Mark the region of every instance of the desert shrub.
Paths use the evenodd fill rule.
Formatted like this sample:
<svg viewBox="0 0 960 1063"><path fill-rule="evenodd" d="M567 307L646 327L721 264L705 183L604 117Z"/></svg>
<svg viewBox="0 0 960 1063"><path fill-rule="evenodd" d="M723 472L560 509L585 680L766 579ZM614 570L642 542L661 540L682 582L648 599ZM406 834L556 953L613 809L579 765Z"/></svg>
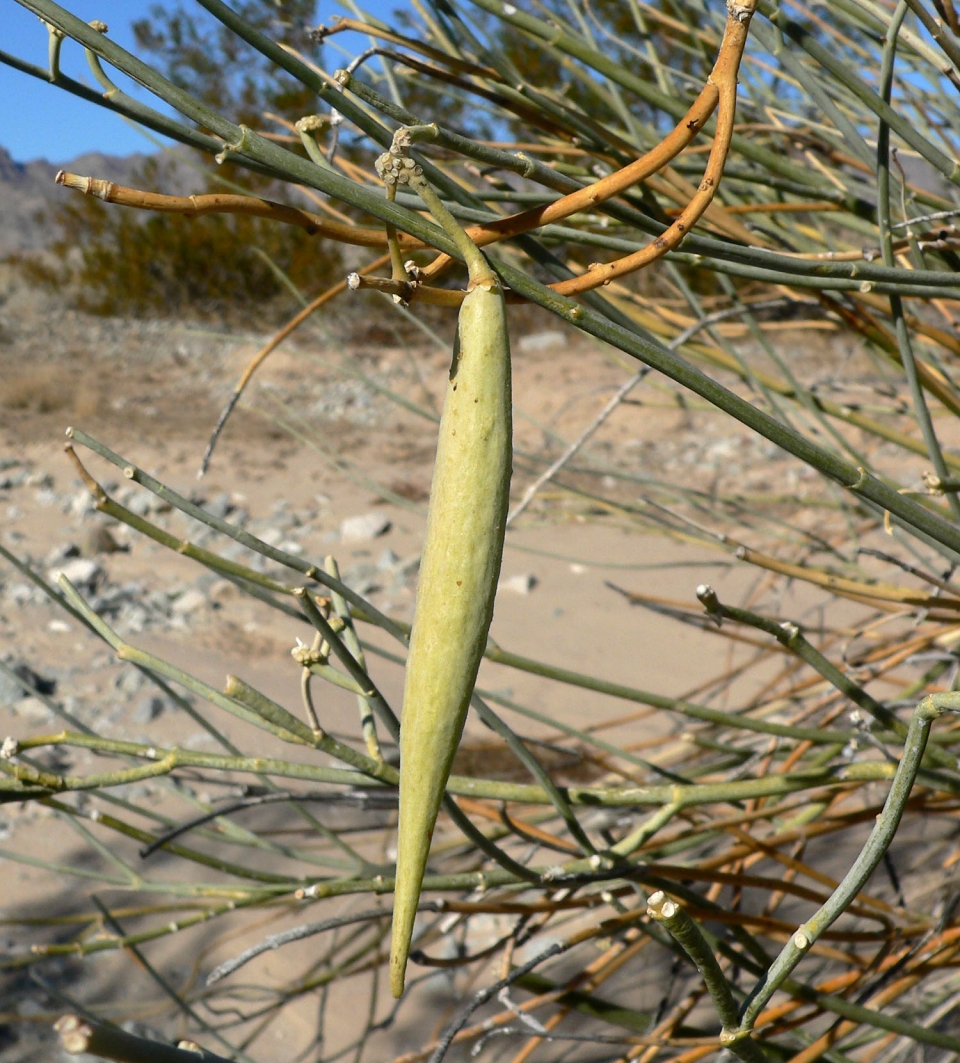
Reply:
<svg viewBox="0 0 960 1063"><path fill-rule="evenodd" d="M489 1058L572 1059L873 1061L956 1056L960 921L956 901L958 642L960 538L956 236L960 181L949 132L959 123L960 29L951 3L853 1L801 9L762 3L503 4L498 0L417 4L401 26L356 22L307 34L300 5L233 9L201 0L218 25L164 16L139 38L156 63L148 70L48 0L20 0L104 62L138 77L181 116L116 107L254 176L337 199L348 221L328 235L372 248L375 262L317 296L313 310L348 290L377 289L380 308L412 315L423 302L449 314L466 299L461 259L489 296L532 304L627 369L613 396L568 440L546 425L543 448L514 447L514 504L508 520L614 516L620 528L682 540L746 577L736 604L702 583L692 604L608 586L632 605L728 643L727 665L693 690L682 666L665 692L610 678L609 657L586 658L577 588L568 587L564 650L544 631L542 660L488 642L487 660L537 679L535 706L501 686L477 689L470 708L527 775L516 783L490 753L460 756L446 790L421 897L416 1001L430 1006L441 976L459 1007L428 1035L421 1011L381 1001L393 880L399 719L375 680L381 661L403 664L410 627L338 577L336 561L315 562L204 509L78 428L71 432L75 466L100 511L186 556L294 622L302 704L281 705L237 676L220 690L142 647L105 615L112 601L45 576L0 543L3 558L202 726L218 750L167 748L77 725L67 706L50 704L72 731L37 735L25 726L2 747L0 793L9 802L42 802L84 839L84 862L40 864L84 881L70 925L11 917L26 943L9 962L14 969L165 943L175 955L162 975L135 952L192 1039L237 1055L309 997L320 1013L289 1058L327 1058L327 990L352 1001L350 1051L361 1061L378 1032L402 1022L418 1048L402 1059L441 1061L456 1041ZM676 403L700 435L681 457L671 432L654 430L635 461L614 462L589 440L628 402L652 417ZM342 118L351 135L279 141L275 120L250 104L277 72L276 104ZM415 484L386 485L279 409L274 414L353 480L410 509L421 497ZM70 1050L109 1048L118 1059L151 1059L150 1046L76 1017L60 1028ZM324 680L357 696L357 725L346 735L329 734L310 691ZM303 50L349 29L365 37L340 75L318 69ZM89 456L155 497L133 510L111 496L84 464ZM295 841L275 822L235 820L249 809L289 802L303 825ZM162 503L210 529L200 548L151 518ZM247 962L309 938L303 952L244 981ZM224 925L255 940L249 952L211 934L190 953L189 932ZM410 417L436 422L428 402L381 388ZM479 553L441 522L444 548L467 566ZM91 752L106 769L69 773L63 751ZM161 246L173 230L148 220L129 231ZM933 189L909 178L911 159L943 178ZM160 813L134 787L148 780L163 797ZM480 328L458 350L481 350L490 329ZM575 707L564 717L550 700L562 688ZM234 787L230 802L211 799L210 786ZM163 872L141 861L164 848ZM147 894L171 899L124 910ZM635 280L654 266L656 288Z"/></svg>
<svg viewBox="0 0 960 1063"><path fill-rule="evenodd" d="M52 212L57 234L52 249L62 263L58 270L40 262L31 273L42 283L71 286L77 307L101 314L241 317L253 308L270 320L287 311L293 299L283 277L309 295L328 285L338 271L341 258L338 246L296 228L275 226L256 218L218 215L195 220L172 214L144 215L138 212L112 209L106 204L88 197L72 199ZM163 191L171 186L160 165L148 162L132 181L137 188ZM200 193L219 187L199 176ZM79 250L80 263L73 264Z"/></svg>

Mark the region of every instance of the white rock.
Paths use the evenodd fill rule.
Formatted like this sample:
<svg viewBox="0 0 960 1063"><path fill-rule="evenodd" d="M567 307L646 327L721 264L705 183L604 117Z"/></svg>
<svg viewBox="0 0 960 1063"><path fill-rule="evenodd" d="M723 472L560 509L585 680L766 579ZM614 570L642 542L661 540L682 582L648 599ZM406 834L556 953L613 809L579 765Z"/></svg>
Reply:
<svg viewBox="0 0 960 1063"><path fill-rule="evenodd" d="M518 342L519 351L526 354L542 352L565 344L566 336L562 332L555 330L548 330L535 333L522 337Z"/></svg>
<svg viewBox="0 0 960 1063"><path fill-rule="evenodd" d="M207 605L207 597L197 589L189 589L178 596L171 605L171 613L176 616L186 616L203 608Z"/></svg>
<svg viewBox="0 0 960 1063"><path fill-rule="evenodd" d="M8 585L5 591L5 598L14 605L21 606L25 605L32 601L34 597L34 589L32 585L20 582Z"/></svg>
<svg viewBox="0 0 960 1063"><path fill-rule="evenodd" d="M76 557L81 553L78 547L75 543L63 543L51 549L44 559L45 565L49 568L57 568L61 566L63 562Z"/></svg>
<svg viewBox="0 0 960 1063"><path fill-rule="evenodd" d="M538 582L537 578L531 574L517 574L512 576L503 578L498 582L498 592L506 592L525 596L528 595Z"/></svg>
<svg viewBox="0 0 960 1063"><path fill-rule="evenodd" d="M364 515L348 518L341 522L339 531L342 542L357 542L371 540L384 534L391 528L391 522L386 516L380 513L369 513Z"/></svg>
<svg viewBox="0 0 960 1063"><path fill-rule="evenodd" d="M95 510L95 503L93 498L87 488L83 488L69 499L67 507L67 512L76 517L82 517L86 514Z"/></svg>
<svg viewBox="0 0 960 1063"><path fill-rule="evenodd" d="M389 571L395 568L401 559L393 550L387 548L381 555L377 562L377 569L381 571Z"/></svg>
<svg viewBox="0 0 960 1063"><path fill-rule="evenodd" d="M93 592L105 576L105 570L93 559L75 558L67 561L49 573L49 578L55 584L62 573L78 590Z"/></svg>
<svg viewBox="0 0 960 1063"><path fill-rule="evenodd" d="M16 716L37 723L43 723L52 718L52 711L41 701L35 697L27 697L21 699L14 704L13 711Z"/></svg>
<svg viewBox="0 0 960 1063"><path fill-rule="evenodd" d="M62 634L69 633L72 629L71 625L62 620L54 619L49 622L47 626L47 630L56 634Z"/></svg>

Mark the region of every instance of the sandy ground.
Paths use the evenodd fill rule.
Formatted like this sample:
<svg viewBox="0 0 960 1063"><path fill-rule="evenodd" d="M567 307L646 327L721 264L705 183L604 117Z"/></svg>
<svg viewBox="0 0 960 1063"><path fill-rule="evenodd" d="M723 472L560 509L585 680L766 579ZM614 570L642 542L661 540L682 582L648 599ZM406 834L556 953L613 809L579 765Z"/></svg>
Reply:
<svg viewBox="0 0 960 1063"><path fill-rule="evenodd" d="M306 331L274 355L226 431L209 474L199 485L194 475L210 429L240 370L265 337L169 322L108 322L74 313L3 274L0 316L0 542L43 574L81 563L82 591L128 643L162 656L218 688L233 673L299 712L299 673L288 653L307 627L239 594L227 580L99 515L63 450L65 427L77 425L162 481L273 544L313 561L334 554L346 580L386 614L410 620L432 459L433 423L396 403L395 396L429 414L441 397L448 355L428 341L406 351L386 334L365 343ZM612 587L693 603L696 584L709 580L730 600L743 595L753 576L731 566L730 554L653 535L616 504L638 505L644 476L720 490L733 479L752 492L784 485L801 499L809 481L775 447L738 432L716 415L683 409L663 382L649 381L604 427L577 463L595 471L565 478L595 498L548 489L508 537L492 635L502 646L524 655L664 694L685 695L731 662L727 647L697 630L635 607ZM0 652L50 683L58 703L98 733L196 749L215 748L207 734L3 560L0 564ZM633 367L603 350L552 332L545 326L515 344L517 497L539 455L551 457L590 420ZM16 973L0 1008L4 1060L52 1059L47 1020L77 1001L113 1017L131 1015L172 1035L156 985L130 958L107 952L80 970L64 960L40 965L42 985ZM608 741L642 745L676 724L620 701L485 662L479 686L581 729L623 719L602 732ZM93 866L83 839L46 808L8 805L0 811L4 849L70 866ZM6 858L0 865L4 919L77 910L89 884ZM78 448L91 473L115 498L174 535L243 561L248 554L133 487L117 468ZM251 1050L256 1059L293 1058L313 1034L317 1002L311 996L263 1034ZM0 703L0 736L44 733L62 726L41 703L6 688ZM197 931L186 939L204 970L269 930L232 917L230 938ZM330 731L357 734L354 697L325 687L318 708ZM422 1011L378 1035L377 1055L415 1046L428 1028ZM150 947L149 957L181 985L194 976L180 939ZM341 986L328 1001L330 1048L349 1039L355 1016ZM265 985L311 955L306 945L251 967L250 983ZM373 657L370 670L391 703L399 705L401 670ZM345 522L361 516L380 526L376 537L351 539ZM469 755L484 756L485 731L471 720L465 740ZM529 736L549 736L552 728L508 713L508 721ZM21 949L34 931L6 923L3 932L9 949ZM61 770L91 771L92 757L74 751L63 756ZM220 720L228 737L250 745L250 732L235 720ZM429 990L438 1005L453 1000L451 984L442 979ZM144 872L162 877L165 857ZM117 845L135 863L136 844ZM387 648L388 639L374 630L370 641Z"/></svg>

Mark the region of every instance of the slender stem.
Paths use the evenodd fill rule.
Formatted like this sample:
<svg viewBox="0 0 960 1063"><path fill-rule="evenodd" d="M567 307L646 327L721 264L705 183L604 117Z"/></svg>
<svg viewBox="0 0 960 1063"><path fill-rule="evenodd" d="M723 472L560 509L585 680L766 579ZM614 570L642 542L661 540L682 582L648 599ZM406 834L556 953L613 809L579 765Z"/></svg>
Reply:
<svg viewBox="0 0 960 1063"><path fill-rule="evenodd" d="M114 1026L81 1019L76 1013L63 1016L55 1025L65 1051L73 1055L86 1054L124 1063L196 1063L200 1060L209 1063L231 1063L228 1059L200 1048L192 1042L186 1042L189 1047L178 1047L134 1035Z"/></svg>
<svg viewBox="0 0 960 1063"><path fill-rule="evenodd" d="M913 347L905 319L902 300L898 294L890 294L890 305L900 357L913 400L915 414L936 475L942 479L949 476L947 466L934 427L919 378ZM877 154L878 225L884 266L891 267L895 265L893 256L890 209L890 127L881 116L878 133ZM889 104L892 87L898 33L909 8L907 0L900 0L888 27L881 62L879 78L879 92L884 101ZM955 518L960 520L960 500L953 493L946 497Z"/></svg>
<svg viewBox="0 0 960 1063"><path fill-rule="evenodd" d="M739 1014L730 985L700 928L680 904L667 898L663 891L657 891L647 899L647 914L665 927L695 965L700 973L720 1017L722 1026L721 1043L727 1045L732 1053L747 1063L764 1063L766 1056L757 1043L749 1036L738 1040L734 1032L739 1024Z"/></svg>
<svg viewBox="0 0 960 1063"><path fill-rule="evenodd" d="M799 927L751 994L742 1011L738 1035L747 1035L766 1004L822 934L850 905L867 882L894 838L919 770L932 724L947 712L960 712L960 693L932 694L922 700L913 713L904 745L903 753L897 768L884 806L870 835L850 869L828 899L813 916Z"/></svg>

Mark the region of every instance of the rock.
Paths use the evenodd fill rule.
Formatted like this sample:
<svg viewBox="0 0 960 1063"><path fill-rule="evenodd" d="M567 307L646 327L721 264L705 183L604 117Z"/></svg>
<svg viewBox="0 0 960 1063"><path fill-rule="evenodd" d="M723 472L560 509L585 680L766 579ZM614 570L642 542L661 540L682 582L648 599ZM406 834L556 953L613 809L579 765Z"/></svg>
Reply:
<svg viewBox="0 0 960 1063"><path fill-rule="evenodd" d="M49 578L54 584L62 573L78 590L93 593L105 578L106 574L103 568L94 560L87 558L74 558L47 573Z"/></svg>
<svg viewBox="0 0 960 1063"><path fill-rule="evenodd" d="M382 513L369 513L364 515L348 518L342 521L339 529L341 541L345 543L367 541L378 537L386 533L391 528L391 521Z"/></svg>
<svg viewBox="0 0 960 1063"><path fill-rule="evenodd" d="M73 629L70 624L62 620L54 619L47 624L47 630L52 633L59 634L65 634L71 632Z"/></svg>
<svg viewBox="0 0 960 1063"><path fill-rule="evenodd" d="M167 511L171 508L168 503L147 492L132 485L127 485L119 490L116 497L118 502L135 514L142 517L148 517L151 513Z"/></svg>
<svg viewBox="0 0 960 1063"><path fill-rule="evenodd" d="M203 506L207 513L218 519L223 520L230 514L234 507L231 496L228 492L221 492Z"/></svg>
<svg viewBox="0 0 960 1063"><path fill-rule="evenodd" d="M538 582L537 578L531 574L519 574L501 579L498 584L498 592L506 592L526 596L534 589Z"/></svg>
<svg viewBox="0 0 960 1063"><path fill-rule="evenodd" d="M359 595L367 595L380 588L381 584L380 574L375 566L368 562L359 562L348 567L341 572L341 580Z"/></svg>
<svg viewBox="0 0 960 1063"><path fill-rule="evenodd" d="M114 685L117 690L127 695L132 695L137 693L142 687L146 681L144 675L138 669L130 668L123 671L114 681Z"/></svg>
<svg viewBox="0 0 960 1063"><path fill-rule="evenodd" d="M44 560L44 564L49 568L57 568L65 561L72 558L78 557L80 553L78 546L74 543L62 543L52 549L47 555Z"/></svg>
<svg viewBox="0 0 960 1063"><path fill-rule="evenodd" d="M65 511L73 516L82 517L96 509L94 500L86 488L82 488L67 501Z"/></svg>
<svg viewBox="0 0 960 1063"><path fill-rule="evenodd" d="M42 695L49 696L55 694L57 684L55 679L45 677L36 672L25 662L19 662L12 667L17 676L25 681Z"/></svg>
<svg viewBox="0 0 960 1063"><path fill-rule="evenodd" d="M141 606L128 604L123 606L120 610L115 623L117 630L122 633L138 633L143 631L149 620L149 615L146 609Z"/></svg>
<svg viewBox="0 0 960 1063"><path fill-rule="evenodd" d="M133 719L136 724L146 724L156 719L162 715L167 707L165 700L161 696L153 695L142 700L135 708L133 714Z"/></svg>
<svg viewBox="0 0 960 1063"><path fill-rule="evenodd" d="M81 556L90 558L100 554L109 554L126 551L128 548L117 542L109 528L100 523L87 529L84 533L80 550Z"/></svg>
<svg viewBox="0 0 960 1063"><path fill-rule="evenodd" d="M171 613L175 616L185 617L207 606L207 597L197 589L189 589L178 596L171 604Z"/></svg>
<svg viewBox="0 0 960 1063"><path fill-rule="evenodd" d="M568 341L563 332L555 330L546 330L521 337L517 345L520 352L525 354L538 353L563 345Z"/></svg>
<svg viewBox="0 0 960 1063"><path fill-rule="evenodd" d="M7 601L19 607L28 604L34 600L34 587L28 583L19 582L8 585L5 590L5 597Z"/></svg>
<svg viewBox="0 0 960 1063"><path fill-rule="evenodd" d="M101 615L117 615L125 608L139 603L143 596L144 590L143 586L136 582L128 582L121 585L107 585L89 601L92 608Z"/></svg>
<svg viewBox="0 0 960 1063"><path fill-rule="evenodd" d="M241 592L237 586L229 580L223 579L218 579L209 587L208 596L211 602L216 606L221 607L226 604L238 600L241 596Z"/></svg>
<svg viewBox="0 0 960 1063"><path fill-rule="evenodd" d="M26 696L26 692L19 682L14 678L5 672L0 672L0 707L7 707L14 704ZM13 671L18 672L17 667L13 667Z"/></svg>
<svg viewBox="0 0 960 1063"><path fill-rule="evenodd" d="M392 550L387 548L381 555L377 562L377 569L381 571L391 571L397 566L400 561L399 556Z"/></svg>
<svg viewBox="0 0 960 1063"><path fill-rule="evenodd" d="M12 473L5 473L0 476L0 490L17 488L23 485L26 481L28 475L25 470L20 470Z"/></svg>
<svg viewBox="0 0 960 1063"><path fill-rule="evenodd" d="M12 708L15 715L35 723L45 723L52 718L52 711L41 701L35 697L27 697L16 702Z"/></svg>

